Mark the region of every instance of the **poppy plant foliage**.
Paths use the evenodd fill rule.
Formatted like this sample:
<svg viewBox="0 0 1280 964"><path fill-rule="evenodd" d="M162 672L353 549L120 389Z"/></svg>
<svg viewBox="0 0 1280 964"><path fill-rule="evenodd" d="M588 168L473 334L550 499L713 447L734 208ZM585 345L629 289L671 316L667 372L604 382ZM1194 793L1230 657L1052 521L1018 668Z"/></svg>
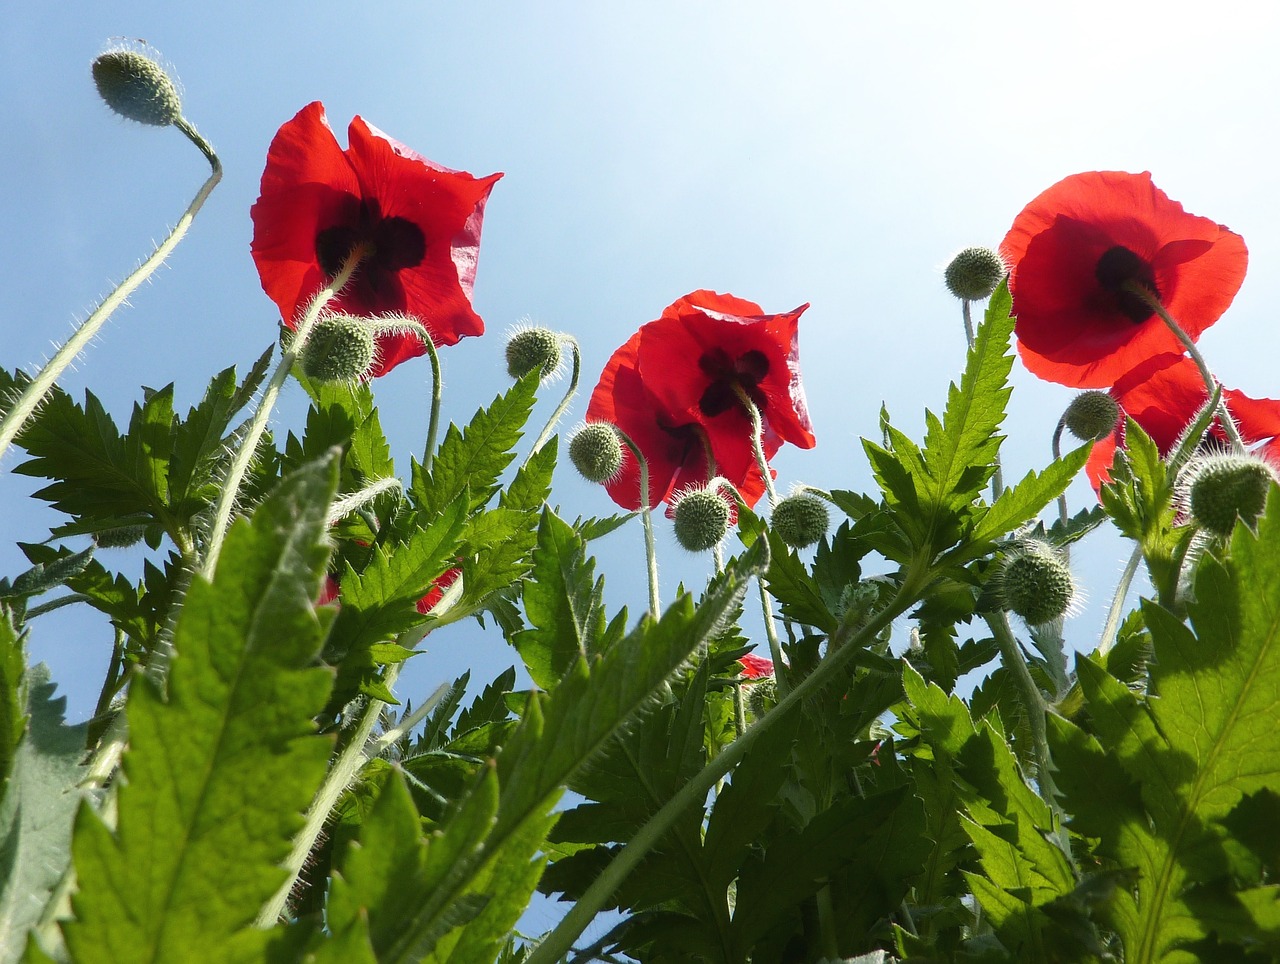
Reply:
<svg viewBox="0 0 1280 964"><path fill-rule="evenodd" d="M648 505L652 508L679 490L704 484L718 474L736 486L747 505L754 505L767 488L754 454L751 418L738 392L748 397L762 415L764 457L771 458L785 441L807 449L815 444L800 377L797 334L798 321L807 304L783 314L765 314L759 304L701 289L684 296L665 309L659 319L644 325L611 356L591 397L585 420L611 422L630 437L647 459L650 474ZM640 506L639 466L628 453L617 476L605 483L612 499L626 509Z"/></svg>
<svg viewBox="0 0 1280 964"><path fill-rule="evenodd" d="M1016 218L1000 249L1009 266L1019 351L1026 368L1042 378L1078 388L1107 388L1144 360L1166 352L1182 352L1181 343L1134 288L1156 297L1193 341L1224 313L1242 284L1248 262L1244 239L1218 223L1189 213L1153 184L1149 173L1087 172L1065 178L1032 200Z"/></svg>
<svg viewBox="0 0 1280 964"><path fill-rule="evenodd" d="M1194 362L1185 356L1165 352L1146 360L1122 377L1110 391L1123 413L1112 434L1095 443L1086 466L1087 474L1096 491L1110 478L1110 468L1117 448L1124 446L1125 415L1133 419L1153 439L1163 457L1169 454L1188 425L1208 400L1206 386ZM1280 462L1280 400L1253 398L1236 389L1225 389L1222 395L1244 442L1250 444L1265 442L1260 451L1268 459ZM1219 421L1215 420L1203 445L1228 449L1228 439Z"/></svg>
<svg viewBox="0 0 1280 964"><path fill-rule="evenodd" d="M342 150L328 124L321 102L311 103L280 128L269 148L260 196L251 209L254 231L251 251L265 291L278 307L285 325L293 329L312 297L326 285L357 245L368 245L368 252L350 283L329 303L330 310L368 317L397 313L413 317L429 331L436 345L455 345L461 337L483 333L483 321L471 306L484 208L499 173L480 178L441 167L355 116L348 129L349 148ZM415 333L393 330L379 334L377 358L370 375L376 377L426 350Z"/></svg>

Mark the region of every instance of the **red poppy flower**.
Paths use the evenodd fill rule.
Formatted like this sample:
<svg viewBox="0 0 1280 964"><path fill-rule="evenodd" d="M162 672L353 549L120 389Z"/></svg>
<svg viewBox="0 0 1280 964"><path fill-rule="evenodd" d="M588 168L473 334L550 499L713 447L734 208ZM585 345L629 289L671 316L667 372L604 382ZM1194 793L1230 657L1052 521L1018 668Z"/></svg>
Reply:
<svg viewBox="0 0 1280 964"><path fill-rule="evenodd" d="M501 174L480 178L438 166L355 116L348 129L349 148L344 152L328 125L321 102L313 102L280 128L270 146L259 198L250 211L255 230L251 249L265 291L277 305L286 325L294 328L312 297L323 288L358 243L370 243L372 250L344 290L329 303L330 309L366 317L391 313L409 314L425 326L437 345L454 345L461 337L483 333L483 323L471 304L483 215L488 195ZM379 376L409 358L426 353L416 335L399 333L380 335L378 360L371 376Z"/></svg>
<svg viewBox="0 0 1280 964"><path fill-rule="evenodd" d="M1120 379L1110 392L1126 415L1134 419L1154 441L1162 455L1168 455L1187 426L1207 401L1208 393L1197 366L1187 356L1166 353L1147 360ZM1244 441L1249 444L1270 440L1261 452L1266 457L1280 452L1280 400L1252 398L1237 390L1226 389L1223 397ZM1116 448L1124 445L1124 421L1122 417L1113 433L1095 444L1086 465L1086 472L1096 491L1110 478L1110 469ZM1209 440L1226 450L1229 439L1216 419L1209 430Z"/></svg>
<svg viewBox="0 0 1280 964"><path fill-rule="evenodd" d="M1150 173L1089 172L1066 177L1025 206L1003 241L1000 251L1009 264L1019 352L1026 367L1041 378L1076 387L1108 387L1141 362L1159 353L1183 351L1179 340L1141 298L1124 288L1134 282L1155 294L1193 340L1222 316L1242 284L1248 262L1244 239L1209 219L1189 214L1152 184Z"/></svg>
<svg viewBox="0 0 1280 964"><path fill-rule="evenodd" d="M748 505L754 505L766 488L754 455L751 421L735 390L743 390L762 414L764 455L770 459L786 441L807 449L815 444L800 377L797 338L798 319L808 305L777 315L765 314L759 305L732 296L699 289L669 306L658 320L646 324L610 357L588 407L587 421L610 421L631 437L648 461L650 477L649 506L653 507L679 489L704 484L716 473L736 485ZM639 468L634 459L626 456L619 476L606 483L611 498L626 509L640 506ZM708 472L708 452L715 463L715 473Z"/></svg>
<svg viewBox="0 0 1280 964"><path fill-rule="evenodd" d="M742 667L740 675L746 679L752 680L765 678L773 676L773 664L771 660L754 654L746 654L738 659Z"/></svg>

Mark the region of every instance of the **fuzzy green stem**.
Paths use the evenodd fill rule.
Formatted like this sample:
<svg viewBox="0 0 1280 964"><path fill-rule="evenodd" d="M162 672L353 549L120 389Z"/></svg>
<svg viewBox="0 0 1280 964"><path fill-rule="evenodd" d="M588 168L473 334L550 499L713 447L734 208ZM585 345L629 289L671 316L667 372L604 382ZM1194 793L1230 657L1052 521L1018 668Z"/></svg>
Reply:
<svg viewBox="0 0 1280 964"><path fill-rule="evenodd" d="M269 902L261 910L255 923L261 929L275 926L284 911L290 893L333 808L345 790L356 777L369 758L367 752L372 732L386 704L381 700L369 698L346 744L332 764L321 787L307 812L303 828L294 839L293 846L284 864L288 876ZM401 664L391 664L385 672L384 683L389 688L394 684Z"/></svg>
<svg viewBox="0 0 1280 964"><path fill-rule="evenodd" d="M82 601L89 601L91 597L78 593L73 593L49 601L30 608L25 612L25 620L30 620L36 617Z"/></svg>
<svg viewBox="0 0 1280 964"><path fill-rule="evenodd" d="M1003 664L1011 674L1028 720L1040 794L1056 817L1058 841L1069 861L1071 857L1069 842L1066 837L1065 818L1057 799L1057 792L1047 740L1046 717L1047 707L1042 693L1032 677L1004 612L998 611L985 614L985 619L999 647Z"/></svg>
<svg viewBox="0 0 1280 964"><path fill-rule="evenodd" d="M645 537L649 590L649 601L650 613L656 618L661 613L660 604L656 545L651 517L649 467L646 459L634 441L618 427L613 427L619 439L628 449L637 461L639 468L640 495L639 502L642 521Z"/></svg>
<svg viewBox="0 0 1280 964"><path fill-rule="evenodd" d="M202 150L211 165L211 173L169 234L154 250L151 255L114 290L103 301L77 329L26 387L0 422L0 458L54 386L64 371L95 336L107 320L128 298L165 260L187 233L196 215L221 179L223 172L221 163L210 147L185 120L179 120L175 125Z"/></svg>
<svg viewBox="0 0 1280 964"><path fill-rule="evenodd" d="M1145 286L1134 281L1128 281L1123 286L1125 291L1135 295L1154 311L1185 348L1196 365L1205 385L1209 397L1212 398L1218 390L1218 384L1207 365L1206 361L1194 342L1178 322L1171 315L1152 291ZM1233 449L1238 452L1243 452L1245 447L1234 420L1227 407L1225 399L1220 399L1218 404L1221 422Z"/></svg>
<svg viewBox="0 0 1280 964"><path fill-rule="evenodd" d="M440 416L442 404L442 371L437 351L432 339L427 335L423 340L429 357L432 374L432 394L428 430L422 464L424 470L430 471L432 465L437 442Z"/></svg>
<svg viewBox="0 0 1280 964"><path fill-rule="evenodd" d="M206 579L212 579L225 535L230 523L240 488L268 422L278 396L324 307L348 282L369 250L361 245L348 255L337 274L312 300L297 327L289 347L284 351L263 393L251 422L242 438L222 485L210 529L201 571Z"/></svg>
<svg viewBox="0 0 1280 964"><path fill-rule="evenodd" d="M1122 617L1126 597L1140 561L1144 557L1140 542L1135 547L1122 573L1113 597L1102 632L1098 650L1099 655L1104 656L1110 651L1117 641L1118 630Z"/></svg>
<svg viewBox="0 0 1280 964"><path fill-rule="evenodd" d="M735 394L750 418L752 430L752 441L757 467L763 476L771 507L777 504L778 498L769 465L763 447L763 420L758 408L742 386L736 383L733 387Z"/></svg>
<svg viewBox="0 0 1280 964"><path fill-rule="evenodd" d="M774 674L778 693L780 698L787 696L791 689L791 683L783 657L780 642L769 596L762 577L757 577L757 581L762 609L765 632L775 670Z"/></svg>
<svg viewBox="0 0 1280 964"><path fill-rule="evenodd" d="M962 315L966 337L967 347L972 350L975 340L975 332L972 319L971 306L971 301L967 299L962 299Z"/></svg>
<svg viewBox="0 0 1280 964"><path fill-rule="evenodd" d="M334 525L349 515L360 510L388 491L400 491L403 486L399 478L389 477L375 480L360 490L337 499L330 507L326 519L327 525Z"/></svg>
<svg viewBox="0 0 1280 964"><path fill-rule="evenodd" d="M561 921L534 950L525 964L555 964L570 950L573 942L591 922L630 873L663 837L685 810L702 802L716 782L734 768L754 743L810 695L837 677L838 673L891 622L918 602L922 591L929 583L929 570L912 568L906 573L903 584L887 607L869 620L849 639L841 641L842 645L830 647L827 656L814 671L772 709L711 761L648 820L596 878ZM851 626L842 623L832 638L853 632Z"/></svg>
<svg viewBox="0 0 1280 964"><path fill-rule="evenodd" d="M525 463L545 445L563 415L576 395L580 377L581 363L580 348L575 338L562 332L559 336L562 343L569 346L572 357L572 366L569 386L565 394L531 448Z"/></svg>
<svg viewBox="0 0 1280 964"><path fill-rule="evenodd" d="M1051 445L1052 454L1055 462L1061 460L1061 442L1062 434L1066 426L1066 418L1065 413L1060 419L1053 435ZM1064 492L1057 497L1060 521L1065 527L1069 521L1068 503ZM1061 549L1065 561L1069 561L1069 547L1064 544Z"/></svg>
<svg viewBox="0 0 1280 964"><path fill-rule="evenodd" d="M818 891L815 897L819 930L819 948L825 960L839 960L840 956L836 932L835 913L830 884L824 884Z"/></svg>

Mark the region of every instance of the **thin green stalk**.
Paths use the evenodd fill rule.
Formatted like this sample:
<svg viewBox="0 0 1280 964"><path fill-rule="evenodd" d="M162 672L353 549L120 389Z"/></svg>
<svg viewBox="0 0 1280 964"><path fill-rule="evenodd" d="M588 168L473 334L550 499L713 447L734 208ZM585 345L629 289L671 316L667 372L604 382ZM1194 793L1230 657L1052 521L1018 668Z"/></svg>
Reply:
<svg viewBox="0 0 1280 964"><path fill-rule="evenodd" d="M184 118L174 124L203 152L211 165L211 173L169 234L154 250L151 255L102 301L26 387L0 422L0 458L70 364L96 335L106 321L128 298L165 260L187 233L196 215L221 179L223 172L221 162L208 144Z"/></svg>
<svg viewBox="0 0 1280 964"><path fill-rule="evenodd" d="M1183 345L1196 365L1203 380L1209 397L1212 398L1218 390L1218 384L1207 365L1206 361L1194 342L1178 322L1171 315L1156 296L1147 287L1130 280L1123 285L1126 291L1137 296L1156 313ZM1239 452L1244 451L1245 447L1234 420L1227 407L1225 400L1220 398L1218 404L1221 422L1233 449Z"/></svg>
<svg viewBox="0 0 1280 964"><path fill-rule="evenodd" d="M735 394L743 406L751 421L753 448L757 466L764 480L771 507L777 504L778 497L762 442L763 430L763 420L758 408L742 386L735 382L734 387Z"/></svg>
<svg viewBox="0 0 1280 964"><path fill-rule="evenodd" d="M622 430L614 426L620 441L626 446L638 463L640 478L640 510L645 537L649 590L649 611L656 618L661 611L660 605L656 545L651 516L649 467L646 459L634 441Z"/></svg>
<svg viewBox="0 0 1280 964"><path fill-rule="evenodd" d="M428 335L424 340L424 344L427 348L432 374L432 396L427 437L425 444L422 466L424 470L430 471L436 449L442 400L442 378L440 362L434 342Z"/></svg>
<svg viewBox="0 0 1280 964"><path fill-rule="evenodd" d="M918 602L922 590L929 584L929 572L926 567L917 572L914 567L907 571L901 588L887 607L869 620L850 638L828 648L828 655L814 671L772 709L711 761L648 820L596 878L561 921L533 951L525 964L556 964L571 948L573 943L606 904L629 874L664 836L685 810L702 802L716 782L735 767L752 745L811 694L837 677L838 673L891 622ZM853 628L842 623L832 638L849 634Z"/></svg>
<svg viewBox="0 0 1280 964"><path fill-rule="evenodd" d="M1135 547L1123 571L1114 594L1102 632L1098 649L1099 655L1104 656L1110 651L1117 641L1118 630L1122 617L1126 597L1139 563L1143 557L1142 547L1139 542Z"/></svg>
<svg viewBox="0 0 1280 964"><path fill-rule="evenodd" d="M569 346L572 357L572 366L569 386L564 396L537 438L526 458L526 462L546 444L560 419L568 408L577 391L580 377L581 363L580 348L575 338L562 332L559 337L563 343Z"/></svg>
<svg viewBox="0 0 1280 964"><path fill-rule="evenodd" d="M388 491L402 491L403 483L395 476L376 480L358 491L338 499L331 505L326 518L327 525L333 526L347 516L360 510ZM369 527L376 531L374 526Z"/></svg>
<svg viewBox="0 0 1280 964"><path fill-rule="evenodd" d="M1047 708L1043 695L1030 673L1004 611L985 613L985 619L999 647L1003 664L1011 673L1028 719L1040 793L1055 817L1058 842L1068 860L1072 859L1065 824L1065 816L1058 802L1058 792L1053 777L1053 769L1047 741L1046 716Z"/></svg>
<svg viewBox="0 0 1280 964"><path fill-rule="evenodd" d="M972 350L976 341L975 327L972 319L971 300L961 298L962 314L966 339L967 350ZM998 454L995 459L994 472L992 478L992 488L993 500L998 499L1004 490L1002 467Z"/></svg>
<svg viewBox="0 0 1280 964"><path fill-rule="evenodd" d="M1066 426L1066 418L1065 413L1060 419L1053 435L1051 446L1053 458L1056 462L1061 459L1061 442L1062 434ZM1057 501L1060 520L1064 527L1069 523L1069 511L1065 492L1058 496ZM1068 545L1063 545L1061 549L1065 561L1069 561L1069 555L1070 551Z"/></svg>
<svg viewBox="0 0 1280 964"><path fill-rule="evenodd" d="M967 347L972 350L975 340L975 331L972 319L971 306L971 301L967 299L961 299L963 320L966 337Z"/></svg>
<svg viewBox="0 0 1280 964"><path fill-rule="evenodd" d="M28 621L36 617L82 601L89 601L90 597L79 593L72 593L32 607L26 611L24 619Z"/></svg>
<svg viewBox="0 0 1280 964"><path fill-rule="evenodd" d="M764 626L774 668L774 674L778 694L780 698L787 696L792 688L786 665L783 661L781 646L769 596L762 577L756 577L762 609Z"/></svg>
<svg viewBox="0 0 1280 964"><path fill-rule="evenodd" d="M294 839L292 848L284 863L288 875L270 901L260 911L255 923L259 928L270 928L277 923L285 909L289 895L333 808L368 760L367 750L372 732L386 704L381 700L369 698L346 744L332 764L321 787L306 814L304 826ZM393 664L387 667L384 680L389 689L397 678L401 664Z"/></svg>
<svg viewBox="0 0 1280 964"><path fill-rule="evenodd" d="M366 247L360 245L348 255L336 276L313 298L297 328L288 349L284 350L280 361L273 372L223 481L210 529L201 572L206 579L212 579L225 535L230 523L241 484L255 453L279 394L323 309L349 281L368 251Z"/></svg>

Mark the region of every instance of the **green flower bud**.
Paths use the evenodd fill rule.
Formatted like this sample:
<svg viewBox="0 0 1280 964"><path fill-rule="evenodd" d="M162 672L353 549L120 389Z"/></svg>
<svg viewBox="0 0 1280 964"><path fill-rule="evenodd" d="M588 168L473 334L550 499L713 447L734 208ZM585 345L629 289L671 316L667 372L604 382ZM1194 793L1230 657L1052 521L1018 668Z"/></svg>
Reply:
<svg viewBox="0 0 1280 964"><path fill-rule="evenodd" d="M124 117L145 124L164 127L174 123L182 117L181 99L175 84L161 65L155 60L139 51L128 49L115 49L102 54L92 62L92 75L100 96L112 110Z"/></svg>
<svg viewBox="0 0 1280 964"><path fill-rule="evenodd" d="M830 517L825 501L812 493L803 491L784 498L774 507L771 518L771 526L786 545L798 549L815 544L827 533L830 523Z"/></svg>
<svg viewBox="0 0 1280 964"><path fill-rule="evenodd" d="M516 331L507 342L506 355L508 373L514 379L518 379L534 369L539 369L543 379L550 378L560 366L562 358L560 338L556 333L540 326Z"/></svg>
<svg viewBox="0 0 1280 964"><path fill-rule="evenodd" d="M944 274L945 283L949 291L959 299L971 301L981 300L990 296L1007 272L1003 259L996 251L986 247L969 247L957 254L946 267Z"/></svg>
<svg viewBox="0 0 1280 964"><path fill-rule="evenodd" d="M1214 535L1226 538L1231 536L1238 518L1251 527L1263 510L1270 487L1277 480L1276 473L1267 462L1253 456L1230 454L1209 455L1188 469L1191 478L1189 504L1191 517L1201 528Z"/></svg>
<svg viewBox="0 0 1280 964"><path fill-rule="evenodd" d="M730 504L717 493L705 488L690 489L677 496L673 506L675 536L680 545L690 552L699 552L711 549L720 543L726 536L730 523Z"/></svg>
<svg viewBox="0 0 1280 964"><path fill-rule="evenodd" d="M301 360L303 370L307 377L319 382L352 382L361 378L372 368L376 350L376 344L369 324L363 319L351 315L335 314L321 319L314 327L303 349Z"/></svg>
<svg viewBox="0 0 1280 964"><path fill-rule="evenodd" d="M1006 609L1015 613L1033 626L1051 622L1066 615L1075 594L1075 585L1069 567L1058 552L1046 543L1026 542L1008 551L997 573L999 597Z"/></svg>
<svg viewBox="0 0 1280 964"><path fill-rule="evenodd" d="M144 538L146 531L146 525L128 525L101 530L92 534L93 541L97 547L105 549L112 548L125 548L135 545Z"/></svg>
<svg viewBox="0 0 1280 964"><path fill-rule="evenodd" d="M1071 434L1082 441L1099 441L1114 431L1120 415L1119 405L1108 392L1099 390L1089 390L1077 395L1069 405L1064 415L1065 426Z"/></svg>
<svg viewBox="0 0 1280 964"><path fill-rule="evenodd" d="M761 718L777 704L776 679L768 677L757 680L746 687L746 701L747 707L756 719Z"/></svg>
<svg viewBox="0 0 1280 964"><path fill-rule="evenodd" d="M615 477L620 470L623 458L622 445L613 426L605 421L586 424L574 434L569 442L570 459L577 470L588 482L603 483Z"/></svg>

